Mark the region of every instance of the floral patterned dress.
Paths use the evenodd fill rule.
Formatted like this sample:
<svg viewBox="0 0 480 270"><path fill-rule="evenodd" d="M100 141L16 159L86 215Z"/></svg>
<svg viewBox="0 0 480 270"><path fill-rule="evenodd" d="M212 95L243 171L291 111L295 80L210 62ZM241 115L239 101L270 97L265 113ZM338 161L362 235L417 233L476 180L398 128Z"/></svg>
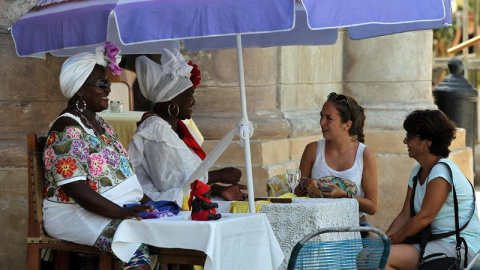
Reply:
<svg viewBox="0 0 480 270"><path fill-rule="evenodd" d="M119 205L141 201L143 192L130 163L128 153L118 140L116 133L111 126L99 117L98 121L104 134L97 134L91 129L85 127L79 118L69 113L65 113L59 117L69 117L74 119L78 122L78 126L68 126L61 132L52 131L48 134L46 147L43 155L46 177L44 207L44 225L48 234L54 237L82 244L93 245L104 228L110 223L111 219L94 214L84 209L64 193L62 186L75 181L85 181L91 188L104 197Z"/></svg>

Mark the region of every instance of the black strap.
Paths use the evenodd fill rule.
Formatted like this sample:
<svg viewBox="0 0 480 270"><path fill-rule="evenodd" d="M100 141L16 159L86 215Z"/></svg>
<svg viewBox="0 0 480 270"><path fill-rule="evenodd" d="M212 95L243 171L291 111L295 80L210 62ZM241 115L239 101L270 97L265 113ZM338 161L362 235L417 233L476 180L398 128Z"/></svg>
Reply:
<svg viewBox="0 0 480 270"><path fill-rule="evenodd" d="M411 217L414 217L416 214L416 212L414 208L414 200L417 183L420 177L420 176L422 169L421 167L420 167L417 173L413 178L412 180L413 182L412 192L410 200L410 209Z"/></svg>
<svg viewBox="0 0 480 270"><path fill-rule="evenodd" d="M464 244L465 250L465 256L464 267L467 267L468 261L467 255L468 253L468 248L465 240L460 237L460 232L467 227L470 221L474 214L476 201L475 191L469 180L468 182L471 186L474 200L472 212L468 221L460 228L459 227L458 202L454 182L453 173L448 163L441 161L437 163L442 163L446 165L449 171L450 176L452 180L452 186L454 203L455 221L455 231L451 231L446 233L436 234L430 234L430 228L424 229L425 234L422 231L422 240L420 244L420 262L430 257L423 258L425 250L426 244L430 241L436 240L454 235L456 235L456 248L457 258L459 262L461 259L460 252L462 243ZM410 200L410 211L412 217L416 215L414 208L414 199L416 187L419 179L422 168L420 168L416 176L412 179L413 183L412 192Z"/></svg>
<svg viewBox="0 0 480 270"><path fill-rule="evenodd" d="M439 161L439 163L443 163L448 166L446 167L450 170L449 171L452 181L453 196L454 200L455 222L456 247L456 253L459 264L461 260L461 256L460 252L462 243L464 244L465 250L464 263L464 267L467 267L468 261L468 247L465 240L464 239L460 237L460 231L464 229L468 224L474 214L476 202L475 190L468 179L467 180L470 185L472 189L473 197L474 198L473 205L472 214L471 214L469 219L461 229L459 227L458 201L457 199L456 192L453 175L451 168L448 163L441 161Z"/></svg>

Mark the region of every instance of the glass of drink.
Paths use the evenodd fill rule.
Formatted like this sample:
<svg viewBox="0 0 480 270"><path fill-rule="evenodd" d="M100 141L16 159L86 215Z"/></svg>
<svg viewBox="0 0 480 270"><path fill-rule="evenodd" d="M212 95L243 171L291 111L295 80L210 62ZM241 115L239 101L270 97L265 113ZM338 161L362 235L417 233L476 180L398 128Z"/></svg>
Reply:
<svg viewBox="0 0 480 270"><path fill-rule="evenodd" d="M301 178L301 173L300 169L290 169L286 171L286 179L288 184L292 190L292 204L294 201L294 196L295 198L294 191L295 189L298 185Z"/></svg>

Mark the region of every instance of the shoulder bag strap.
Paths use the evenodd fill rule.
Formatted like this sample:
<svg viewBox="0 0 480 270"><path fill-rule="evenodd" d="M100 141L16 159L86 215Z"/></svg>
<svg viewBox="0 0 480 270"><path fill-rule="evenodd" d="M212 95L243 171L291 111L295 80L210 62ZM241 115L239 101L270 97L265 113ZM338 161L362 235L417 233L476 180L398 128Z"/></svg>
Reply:
<svg viewBox="0 0 480 270"><path fill-rule="evenodd" d="M453 173L448 163L439 161L439 163L443 163L447 165L452 181L453 197L454 201L455 223L455 232L454 232L456 236L456 248L457 258L460 262L461 258L460 252L462 243L464 243L465 250L465 254L464 267L467 267L468 261L467 255L468 253L468 247L465 240L464 239L460 237L460 231L466 228L474 214L476 201L475 191L473 187L470 182L471 181L468 181L472 189L473 197L474 198L473 203L473 207L472 212L468 221L460 228L459 227L458 201L457 199L455 187L454 182Z"/></svg>
<svg viewBox="0 0 480 270"><path fill-rule="evenodd" d="M430 225L426 226L428 227L423 228L421 232L420 231L421 239L419 246L420 248L419 253L420 257L419 262L420 264L422 261L425 250L425 248L427 244L430 239L431 235ZM416 175L412 178L413 184L412 191L410 201L410 207L411 217L415 216L416 212L414 208L414 199L418 182L421 174L422 168L420 167Z"/></svg>
<svg viewBox="0 0 480 270"><path fill-rule="evenodd" d="M459 219L458 218L458 204L455 187L454 188L453 174L451 169L447 162L438 162L447 165L452 181L453 196L454 202L454 207L456 219ZM467 227L470 221L474 214L476 202L476 198L475 191L469 180L468 182L471 186L473 197L473 205L472 212L471 212L469 220L460 228L459 227L459 231L461 231ZM453 231L445 233L432 235L431 239L429 240L435 240L447 237L456 234L456 231Z"/></svg>
<svg viewBox="0 0 480 270"><path fill-rule="evenodd" d="M453 173L449 164L440 160L439 163L442 163L446 165L449 171L450 176L452 180L452 186L454 203L455 221L455 231L448 232L439 234L431 234L429 238L425 242L425 237L426 236L422 235L422 241L420 244L420 261L422 261L425 248L428 241L438 240L439 239L448 237L452 235L456 235L456 245L457 257L460 261L460 255L461 245L463 241L465 248L465 268L468 262L467 256L468 248L466 242L460 236L460 232L468 226L469 222L474 215L476 200L475 191L473 187L469 181L468 181L472 189L473 197L474 199L473 204L473 208L471 213L470 218L460 229L459 226L458 203L453 177ZM415 191L417 181L420 174L421 167L415 178L413 179L414 183L413 182L414 187L412 191L411 205L410 209L413 217L416 214L413 207L413 198Z"/></svg>
<svg viewBox="0 0 480 270"><path fill-rule="evenodd" d="M419 177L422 170L422 168L420 167L417 173L413 178L412 180L413 182L412 191L410 201L410 211L411 217L415 216L416 214L414 207L414 201L415 193Z"/></svg>

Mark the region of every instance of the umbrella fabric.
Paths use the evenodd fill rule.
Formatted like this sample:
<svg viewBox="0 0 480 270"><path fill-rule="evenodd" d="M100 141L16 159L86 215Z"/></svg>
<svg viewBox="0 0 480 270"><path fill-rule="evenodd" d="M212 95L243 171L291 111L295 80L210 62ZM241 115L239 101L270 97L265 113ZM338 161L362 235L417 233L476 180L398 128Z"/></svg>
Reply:
<svg viewBox="0 0 480 270"><path fill-rule="evenodd" d="M112 0L40 0L38 4L14 24L11 29L18 55L26 56L69 48L78 48L69 52L75 54L82 50L87 50L108 40L118 44L124 54L135 53L157 53L164 47L172 48L177 45L178 40L185 39L185 47L189 50L228 48L235 47L235 34L242 34L244 47L261 47L291 45L323 45L336 43L337 29L346 27L352 40L408 31L439 28L449 26L451 22L450 0L396 0L382 1L360 0L303 0L295 4L294 0Z"/></svg>
<svg viewBox="0 0 480 270"><path fill-rule="evenodd" d="M329 45L336 43L338 28L346 28L350 38L355 40L411 31L443 28L451 25L451 5L449 0L428 0L422 1L406 0L373 1L369 0L302 0L303 5L297 4L295 10L295 26L288 32L258 33L242 36L242 47L263 47L297 45ZM210 49L235 48L235 37L227 36L221 36L187 40L185 42L186 50L193 51Z"/></svg>
<svg viewBox="0 0 480 270"><path fill-rule="evenodd" d="M196 50L237 47L240 92L242 107L242 119L237 128L244 141L245 159L250 211L254 212L253 189L249 142L250 131L247 111L243 67L242 45L249 47L256 46L261 47L291 45L315 45L332 44L337 40L337 28L347 28L351 38L358 39L402 32L446 27L451 24L450 0L391 0L383 1L361 0L305 0L301 2L293 0L41 0L35 7L13 25L11 30L18 56L33 56L65 49L64 54L75 54L83 50L93 51L91 47L109 40L119 45L123 53L151 53L160 52L165 45L158 42L183 40L187 50ZM195 173L208 169L222 152L221 146L215 156L205 160ZM233 131L226 136L225 142L233 137Z"/></svg>
<svg viewBox="0 0 480 270"><path fill-rule="evenodd" d="M48 1L42 0L11 27L11 30L17 51L17 53L21 56L37 53L42 53L57 49L64 48L95 44L99 44L106 41L108 20L110 12L116 5L117 0L75 1Z"/></svg>

